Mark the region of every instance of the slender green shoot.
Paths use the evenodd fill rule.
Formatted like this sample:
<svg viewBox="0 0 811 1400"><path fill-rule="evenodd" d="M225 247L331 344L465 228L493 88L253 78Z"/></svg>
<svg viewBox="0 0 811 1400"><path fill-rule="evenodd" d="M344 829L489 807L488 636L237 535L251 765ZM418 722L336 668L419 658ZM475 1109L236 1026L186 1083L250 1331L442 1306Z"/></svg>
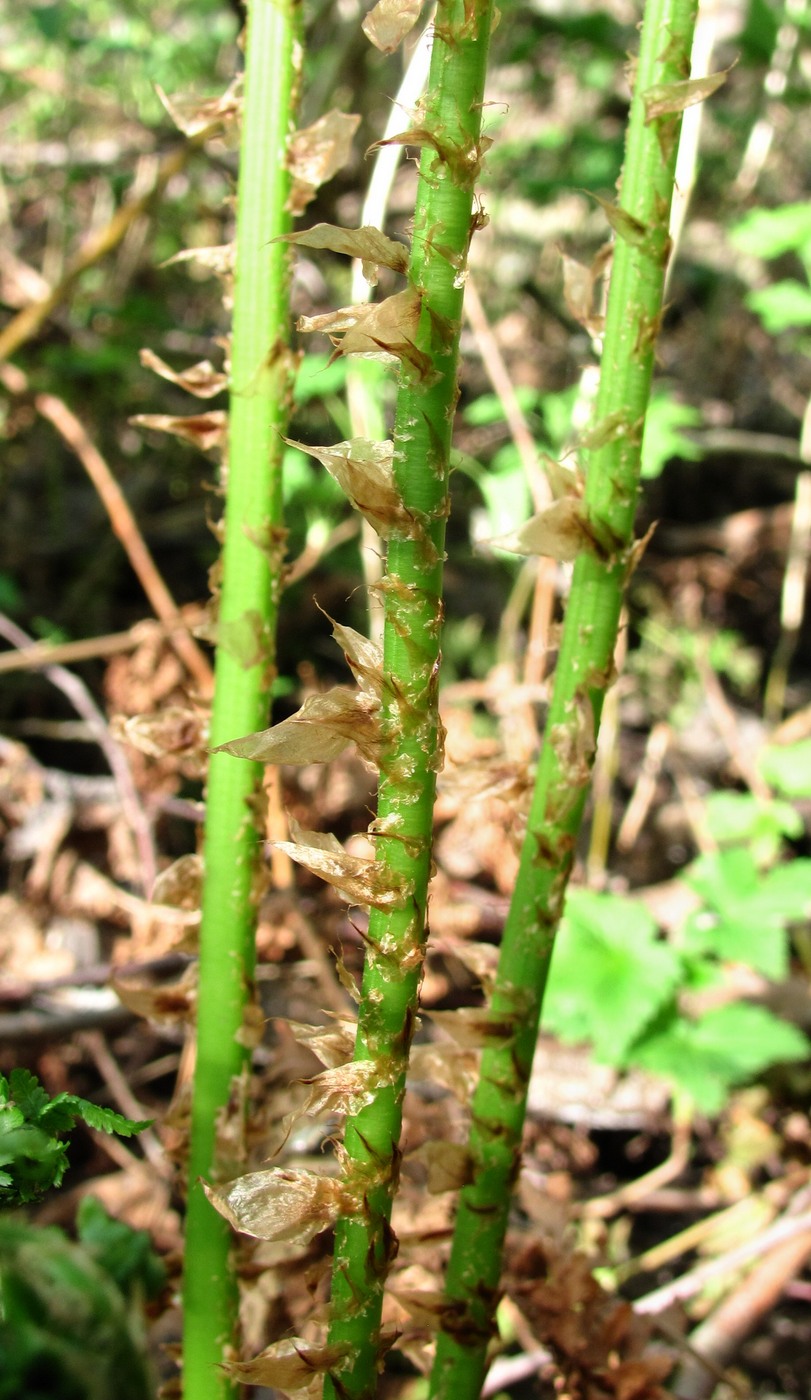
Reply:
<svg viewBox="0 0 811 1400"><path fill-rule="evenodd" d="M419 315L412 340L415 352L403 366L395 420L393 468L404 512L389 538L386 575L381 584L385 607L378 814L373 827L384 886L396 893L395 907L371 909L355 1059L373 1065L374 1099L348 1122L344 1146L346 1182L363 1207L337 1222L329 1343L346 1349L346 1356L325 1382L325 1396L369 1400L376 1392L383 1345L379 1334L383 1286L395 1246L389 1223L399 1164L399 1143L406 1066L415 1020L423 957L436 773L442 761L437 703L442 586L450 443L457 388L458 349L468 245L478 217L473 212L473 190L481 162L481 116L492 9L491 0L445 0L438 5L427 95L418 130L402 135L401 144L423 146L408 285L419 297Z"/></svg>
<svg viewBox="0 0 811 1400"><path fill-rule="evenodd" d="M288 249L272 239L289 231L287 151L299 74L296 38L296 0L251 0L248 14L245 85L238 199L225 526L211 742L213 746L234 734L261 727L266 722L284 539L281 523L281 457L291 389L293 358L288 346ZM237 1314L237 1293L228 1226L206 1200L199 1182L233 1177L242 1165L224 1145L235 1137L217 1129L241 1117L240 1082L250 1058L243 1031L254 971L255 881L260 842L255 809L263 771L260 764L235 764L226 754L214 753L209 770L205 832L197 1049L192 1120L183 1294L184 1312L183 1379L185 1400L224 1400L238 1389L218 1368L234 1343Z"/></svg>
<svg viewBox="0 0 811 1400"><path fill-rule="evenodd" d="M687 81L696 0L647 0L635 78L619 204L606 210L616 234L599 389L593 423L584 443L587 467L584 497L568 496L525 526L524 544L538 553L577 554L553 694L518 878L505 929L478 1089L474 1097L469 1145L472 1183L461 1190L431 1393L440 1400L476 1400L481 1390L493 1328L510 1196L519 1167L527 1088L536 1042L542 998L589 785L603 700L610 682L624 585L636 557L631 539L638 491L641 440L652 375L669 246L668 225L682 108L708 94L719 82L707 79L703 87Z"/></svg>

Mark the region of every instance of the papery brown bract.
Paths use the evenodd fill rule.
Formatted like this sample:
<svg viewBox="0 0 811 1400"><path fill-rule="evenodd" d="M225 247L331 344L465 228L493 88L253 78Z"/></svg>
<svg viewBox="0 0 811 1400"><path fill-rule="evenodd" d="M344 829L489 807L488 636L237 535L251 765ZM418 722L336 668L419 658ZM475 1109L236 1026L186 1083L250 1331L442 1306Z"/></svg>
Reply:
<svg viewBox="0 0 811 1400"><path fill-rule="evenodd" d="M584 507L578 499L573 497L564 497L554 502L510 534L492 539L491 545L517 554L546 556L560 562L572 562L582 550L589 548L592 542L585 524Z"/></svg>
<svg viewBox="0 0 811 1400"><path fill-rule="evenodd" d="M721 87L726 81L730 70L729 69L700 77L667 84L655 85L645 91L642 98L645 109L645 118L648 123L663 116L679 113L689 107L705 100Z"/></svg>
<svg viewBox="0 0 811 1400"><path fill-rule="evenodd" d="M458 1190L471 1181L473 1164L469 1150L464 1144L441 1141L428 1141L409 1155L409 1161L417 1160L425 1164L427 1171L427 1189L430 1194L437 1195L453 1190Z"/></svg>
<svg viewBox="0 0 811 1400"><path fill-rule="evenodd" d="M423 0L380 0L363 20L362 27L367 37L382 53L394 53L416 23L422 8Z"/></svg>
<svg viewBox="0 0 811 1400"><path fill-rule="evenodd" d="M441 951L457 958L462 964L480 983L484 991L489 995L492 990L496 975L499 951L495 945L465 939L443 938L441 942Z"/></svg>
<svg viewBox="0 0 811 1400"><path fill-rule="evenodd" d="M467 1050L480 1050L486 1045L509 1042L515 1034L515 1024L507 1020L494 1020L487 1007L462 1007L453 1010L425 1012L429 1019L449 1036L457 1046Z"/></svg>
<svg viewBox="0 0 811 1400"><path fill-rule="evenodd" d="M343 650L345 658L353 673L361 691L379 697L382 689L383 651L379 644L353 629L338 623L329 618L333 625L332 636Z"/></svg>
<svg viewBox="0 0 811 1400"><path fill-rule="evenodd" d="M598 254L588 267L565 253L561 254L564 279L564 297L567 307L575 319L595 338L602 334L604 327L604 316L595 310L595 285L602 275L611 256L611 245L607 244Z"/></svg>
<svg viewBox="0 0 811 1400"><path fill-rule="evenodd" d="M327 692L307 697L297 713L263 731L237 738L218 747L214 752L226 752L238 757L266 763L300 765L330 762L353 742L365 758L374 765L379 743L379 726L376 700L371 700L367 692L361 694L347 687L334 687Z"/></svg>
<svg viewBox="0 0 811 1400"><path fill-rule="evenodd" d="M447 1088L462 1105L468 1105L477 1083L480 1054L476 1051L450 1043L435 1043L417 1045L412 1047L409 1063L409 1079L413 1081L431 1081Z"/></svg>
<svg viewBox="0 0 811 1400"><path fill-rule="evenodd" d="M122 1004L138 1016L160 1024L191 1024L194 1017L198 982L196 965L190 964L179 978L170 983L152 984L112 978L112 988Z"/></svg>
<svg viewBox="0 0 811 1400"><path fill-rule="evenodd" d="M127 716L114 715L109 726L114 737L150 757L159 758L167 754L194 754L202 750L207 736L208 721L200 712L182 707L169 705L153 713Z"/></svg>
<svg viewBox="0 0 811 1400"><path fill-rule="evenodd" d="M128 420L133 425L172 434L204 451L222 447L225 443L227 428L227 413L222 410L212 410L207 413L185 417L177 417L161 414L146 414L133 416Z"/></svg>
<svg viewBox="0 0 811 1400"><path fill-rule="evenodd" d="M187 136L193 137L211 129L211 135L217 127L226 127L239 115L242 105L242 77L241 73L221 96L203 99L194 96L180 95L168 96L159 84L155 83L155 90L162 104L177 128Z"/></svg>
<svg viewBox="0 0 811 1400"><path fill-rule="evenodd" d="M425 388L436 382L438 377L431 356L419 348L416 343L420 320L421 296L417 289L410 287L377 303L360 303L314 317L301 317L297 324L298 330L306 333L318 331L329 335L338 355L354 354L386 363L397 361L414 372L417 382Z"/></svg>
<svg viewBox="0 0 811 1400"><path fill-rule="evenodd" d="M182 250L165 260L160 266L165 267L184 262L194 263L199 269L224 278L229 278L233 274L235 263L235 244L230 243L223 245L217 245L206 247L194 247Z"/></svg>
<svg viewBox="0 0 811 1400"><path fill-rule="evenodd" d="M140 361L143 366L152 370L165 379L201 399L211 398L222 392L228 386L228 376L221 372L216 371L210 361L205 360L184 371L176 372L151 350L145 347L140 352Z"/></svg>
<svg viewBox="0 0 811 1400"><path fill-rule="evenodd" d="M352 1200L340 1179L303 1171L272 1168L243 1175L222 1186L212 1186L203 1182L204 1191L212 1205L238 1231L256 1238L301 1245L309 1243L317 1234L331 1226L339 1215L351 1209Z"/></svg>
<svg viewBox="0 0 811 1400"><path fill-rule="evenodd" d="M290 819L292 840L288 842L273 842L274 846L333 886L350 903L384 909L402 908L411 894L408 886L395 888L390 885L391 876L386 864L371 859L349 855L333 835L303 831L294 820Z"/></svg>
<svg viewBox="0 0 811 1400"><path fill-rule="evenodd" d="M348 1348L342 1344L315 1346L299 1338L286 1338L270 1346L257 1356L245 1362L228 1363L223 1369L241 1384L265 1386L283 1393L320 1390L324 1374L340 1364L347 1354Z"/></svg>
<svg viewBox="0 0 811 1400"><path fill-rule="evenodd" d="M354 1051L356 1032L356 1023L345 1018L335 1016L324 1026L309 1025L291 1020L286 1021L297 1043L309 1049L328 1069L343 1065L351 1061Z"/></svg>
<svg viewBox="0 0 811 1400"><path fill-rule="evenodd" d="M292 187L287 207L293 216L300 215L315 195L319 187L333 177L350 159L352 139L361 121L360 115L342 113L335 108L307 127L296 131L290 141L288 149L288 167L292 176Z"/></svg>
<svg viewBox="0 0 811 1400"><path fill-rule="evenodd" d="M610 225L616 234L631 246L638 247L643 245L648 236L648 229L642 222L615 203L604 199L597 195L591 195L602 208Z"/></svg>
<svg viewBox="0 0 811 1400"><path fill-rule="evenodd" d="M364 278L373 286L377 283L379 266L385 266L404 275L408 268L408 248L403 244L390 238L372 226L363 226L357 229L347 229L325 223L320 223L309 229L285 235L277 240L305 247L333 251L362 261Z"/></svg>
<svg viewBox="0 0 811 1400"><path fill-rule="evenodd" d="M390 441L378 442L357 438L328 447L315 446L287 439L288 443L321 462L338 483L353 504L368 521L382 539L388 539L396 532L406 538L417 538L422 532L422 527L404 507L400 493L395 483L392 465L393 446Z"/></svg>
<svg viewBox="0 0 811 1400"><path fill-rule="evenodd" d="M364 1107L372 1102L378 1089L391 1081L391 1076L381 1075L379 1066L372 1060L336 1064L305 1082L311 1086L304 1105L294 1116L310 1118L323 1114L355 1115Z"/></svg>

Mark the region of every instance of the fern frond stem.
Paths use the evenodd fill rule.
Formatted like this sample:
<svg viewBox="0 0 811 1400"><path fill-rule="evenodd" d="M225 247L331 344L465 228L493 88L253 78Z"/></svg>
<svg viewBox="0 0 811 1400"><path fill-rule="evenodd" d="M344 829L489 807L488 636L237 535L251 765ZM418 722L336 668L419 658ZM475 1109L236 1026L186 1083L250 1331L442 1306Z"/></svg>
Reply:
<svg viewBox="0 0 811 1400"><path fill-rule="evenodd" d="M266 725L275 652L275 631L284 545L281 486L282 437L289 411L294 361L288 345L288 248L271 240L289 231L287 150L298 83L297 0L250 0L247 25L245 90L239 173L225 525L211 739L213 746ZM215 1181L235 1176L243 1162L228 1155L243 1110L241 1085L249 1062L244 1021L252 997L256 886L261 837L256 818L262 778L261 764L235 762L223 753L211 756L207 787L198 1014L184 1267L183 1387L185 1400L226 1400L238 1391L217 1364L233 1356L237 1318L237 1292L229 1226L206 1201L199 1178Z"/></svg>
<svg viewBox="0 0 811 1400"><path fill-rule="evenodd" d="M383 1286L395 1246L389 1225L397 1179L405 1070L414 1027L423 957L436 773L442 759L437 700L444 550L451 430L456 401L459 342L468 247L474 227L473 192L481 161L481 117L492 10L491 0L443 0L437 7L427 95L415 143L423 145L408 282L421 297L415 359L402 367L394 434L394 475L412 527L389 538L386 575L381 584L384 600L384 650L378 816L372 827L389 888L399 895L396 908L371 910L355 1060L373 1063L374 1099L348 1122L344 1145L346 1183L353 1188L360 1208L337 1224L329 1340L346 1348L346 1356L325 1383L325 1400L371 1400L377 1390L380 1359L385 1347L379 1335Z"/></svg>
<svg viewBox="0 0 811 1400"><path fill-rule="evenodd" d="M588 790L604 697L611 680L624 583L635 560L631 542L638 490L642 433L649 395L669 247L668 227L681 116L678 85L688 78L696 0L647 0L626 140L625 164L618 207L607 211L617 232L599 384L592 429L586 437L587 477L582 513L582 548L577 558L534 795L515 890L504 931L497 978L490 1011L492 1035L483 1052L479 1083L473 1101L469 1145L472 1180L460 1193L442 1323L430 1390L435 1400L475 1400L480 1394L494 1322L510 1198L520 1165L521 1138L543 994Z"/></svg>

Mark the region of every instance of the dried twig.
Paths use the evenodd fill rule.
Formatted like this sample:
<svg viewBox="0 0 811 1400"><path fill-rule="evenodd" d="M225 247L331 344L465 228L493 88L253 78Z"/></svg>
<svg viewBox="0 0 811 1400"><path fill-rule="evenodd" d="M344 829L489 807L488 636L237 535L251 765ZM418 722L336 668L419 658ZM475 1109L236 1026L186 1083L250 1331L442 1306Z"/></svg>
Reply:
<svg viewBox="0 0 811 1400"><path fill-rule="evenodd" d="M118 246L135 220L142 216L162 194L173 177L183 170L193 152L203 144L216 128L212 127L199 132L162 159L151 187L139 196L124 203L105 227L89 237L70 261L63 276L44 298L25 307L0 332L0 363L9 359L22 345L35 336L51 313L65 300L82 274Z"/></svg>
<svg viewBox="0 0 811 1400"><path fill-rule="evenodd" d="M156 859L151 827L138 794L126 755L122 747L113 739L104 716L93 700L84 684L79 678L62 666L49 665L43 669L47 679L63 693L92 730L96 741L104 754L118 787L123 814L135 838L141 865L143 889L150 890L157 872ZM0 635L13 646L23 649L32 644L32 639L8 617L0 612Z"/></svg>
<svg viewBox="0 0 811 1400"><path fill-rule="evenodd" d="M76 454L91 480L107 512L114 532L120 541L156 615L167 628L170 643L193 676L203 696L210 696L213 690L213 676L208 661L180 618L178 607L163 579L145 542L124 494L106 462L81 423L62 400L51 394L39 393L32 399L37 411L51 423ZM26 376L13 365L0 368L0 376L10 391L19 394L27 392Z"/></svg>
<svg viewBox="0 0 811 1400"><path fill-rule="evenodd" d="M706 1261L671 1282L635 1301L635 1311L645 1314L660 1312L673 1303L693 1297L711 1280L733 1272L789 1240L795 1240L800 1236L808 1236L811 1231L811 1210L805 1208L794 1215L791 1204L777 1221L759 1234L714 1259ZM799 1200L807 1208L811 1190L807 1187L795 1197L794 1205Z"/></svg>

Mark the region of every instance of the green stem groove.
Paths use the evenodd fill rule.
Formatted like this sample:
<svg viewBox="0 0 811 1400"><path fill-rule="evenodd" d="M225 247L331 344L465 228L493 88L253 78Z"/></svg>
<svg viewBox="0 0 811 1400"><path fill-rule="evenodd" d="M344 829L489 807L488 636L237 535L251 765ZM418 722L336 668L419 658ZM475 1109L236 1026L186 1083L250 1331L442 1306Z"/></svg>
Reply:
<svg viewBox="0 0 811 1400"><path fill-rule="evenodd" d="M252 0L249 8L237 223L225 529L211 746L266 724L284 539L281 523L281 454L290 398L293 361L288 346L288 249L270 240L289 231L287 149L298 80L297 0ZM254 971L255 882L260 843L253 808L259 795L263 768L257 763L236 763L226 754L212 754L207 786L196 1064L193 1101L183 1293L184 1313L183 1378L185 1400L226 1400L238 1391L217 1367L233 1345L237 1321L237 1288L230 1252L231 1230L204 1197L199 1178L215 1180L235 1175L241 1163L225 1160L216 1136L218 1117L243 1112L236 1086L250 1059L241 1036Z"/></svg>

